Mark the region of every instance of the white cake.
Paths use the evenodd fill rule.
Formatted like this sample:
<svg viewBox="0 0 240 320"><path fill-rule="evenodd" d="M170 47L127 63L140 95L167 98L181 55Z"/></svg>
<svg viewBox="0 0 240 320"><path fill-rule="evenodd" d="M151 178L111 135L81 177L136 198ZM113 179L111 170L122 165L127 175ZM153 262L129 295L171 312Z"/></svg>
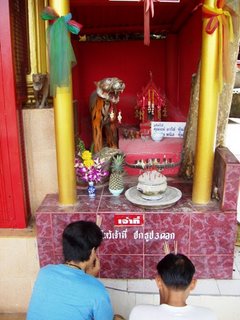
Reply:
<svg viewBox="0 0 240 320"><path fill-rule="evenodd" d="M165 192L167 188L167 180L165 176L159 172L155 170L151 170L153 171L147 171L140 175L138 179L138 182L137 189L144 194L149 195L157 195L157 194Z"/></svg>

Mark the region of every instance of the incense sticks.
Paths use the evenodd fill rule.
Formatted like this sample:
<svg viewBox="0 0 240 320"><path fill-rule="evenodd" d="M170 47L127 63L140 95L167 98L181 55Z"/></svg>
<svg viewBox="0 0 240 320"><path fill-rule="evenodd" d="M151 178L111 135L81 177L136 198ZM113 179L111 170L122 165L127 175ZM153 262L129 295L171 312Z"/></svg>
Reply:
<svg viewBox="0 0 240 320"><path fill-rule="evenodd" d="M171 252L168 242L165 241L163 246L163 250L165 254L166 255L170 253L171 253ZM177 241L174 241L174 254L176 255L178 252L178 245Z"/></svg>

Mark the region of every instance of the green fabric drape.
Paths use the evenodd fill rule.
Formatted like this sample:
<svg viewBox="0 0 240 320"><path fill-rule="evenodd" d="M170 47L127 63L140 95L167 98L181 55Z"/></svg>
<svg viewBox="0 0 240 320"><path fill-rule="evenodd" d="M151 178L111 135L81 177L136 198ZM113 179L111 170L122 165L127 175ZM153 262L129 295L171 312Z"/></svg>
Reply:
<svg viewBox="0 0 240 320"><path fill-rule="evenodd" d="M49 60L50 78L50 94L55 97L57 87L70 87L70 77L71 69L76 63L76 59L71 43L68 31L64 17L59 17L53 24L49 26L48 31Z"/></svg>
<svg viewBox="0 0 240 320"><path fill-rule="evenodd" d="M50 24L47 31L48 35L49 68L50 70L50 92L51 96L55 97L57 87L61 87L70 88L70 82L71 68L77 63L76 59L71 43L69 32L77 35L80 31L82 25L71 19L73 14L69 13L64 16L59 17L55 10L48 6L43 11L41 14L41 18L44 20L49 20Z"/></svg>

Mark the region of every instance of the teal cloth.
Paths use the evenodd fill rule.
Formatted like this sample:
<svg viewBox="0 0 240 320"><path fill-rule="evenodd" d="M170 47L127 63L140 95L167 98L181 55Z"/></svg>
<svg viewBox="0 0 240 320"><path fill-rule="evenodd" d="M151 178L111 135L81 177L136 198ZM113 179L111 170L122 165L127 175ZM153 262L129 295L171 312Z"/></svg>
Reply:
<svg viewBox="0 0 240 320"><path fill-rule="evenodd" d="M51 96L55 97L57 87L70 87L70 82L71 68L77 63L75 55L72 47L67 25L65 17L59 17L53 24L49 26L48 31L48 37L49 57L50 79L50 92Z"/></svg>

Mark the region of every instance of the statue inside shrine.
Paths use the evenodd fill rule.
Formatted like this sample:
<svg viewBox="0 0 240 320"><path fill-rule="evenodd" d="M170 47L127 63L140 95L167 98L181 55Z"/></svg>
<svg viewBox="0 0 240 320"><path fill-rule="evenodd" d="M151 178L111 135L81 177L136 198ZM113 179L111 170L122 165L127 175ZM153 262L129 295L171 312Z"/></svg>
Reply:
<svg viewBox="0 0 240 320"><path fill-rule="evenodd" d="M103 128L106 138L107 146L111 148L118 148L117 120L120 124L122 119L121 111L117 112L116 106L119 101L119 96L123 91L125 89L125 85L123 81L119 79L114 77L115 78L105 78L96 83L96 91L92 95L90 99L90 107L92 126L93 140L94 148L94 152L99 152L103 147Z"/></svg>

